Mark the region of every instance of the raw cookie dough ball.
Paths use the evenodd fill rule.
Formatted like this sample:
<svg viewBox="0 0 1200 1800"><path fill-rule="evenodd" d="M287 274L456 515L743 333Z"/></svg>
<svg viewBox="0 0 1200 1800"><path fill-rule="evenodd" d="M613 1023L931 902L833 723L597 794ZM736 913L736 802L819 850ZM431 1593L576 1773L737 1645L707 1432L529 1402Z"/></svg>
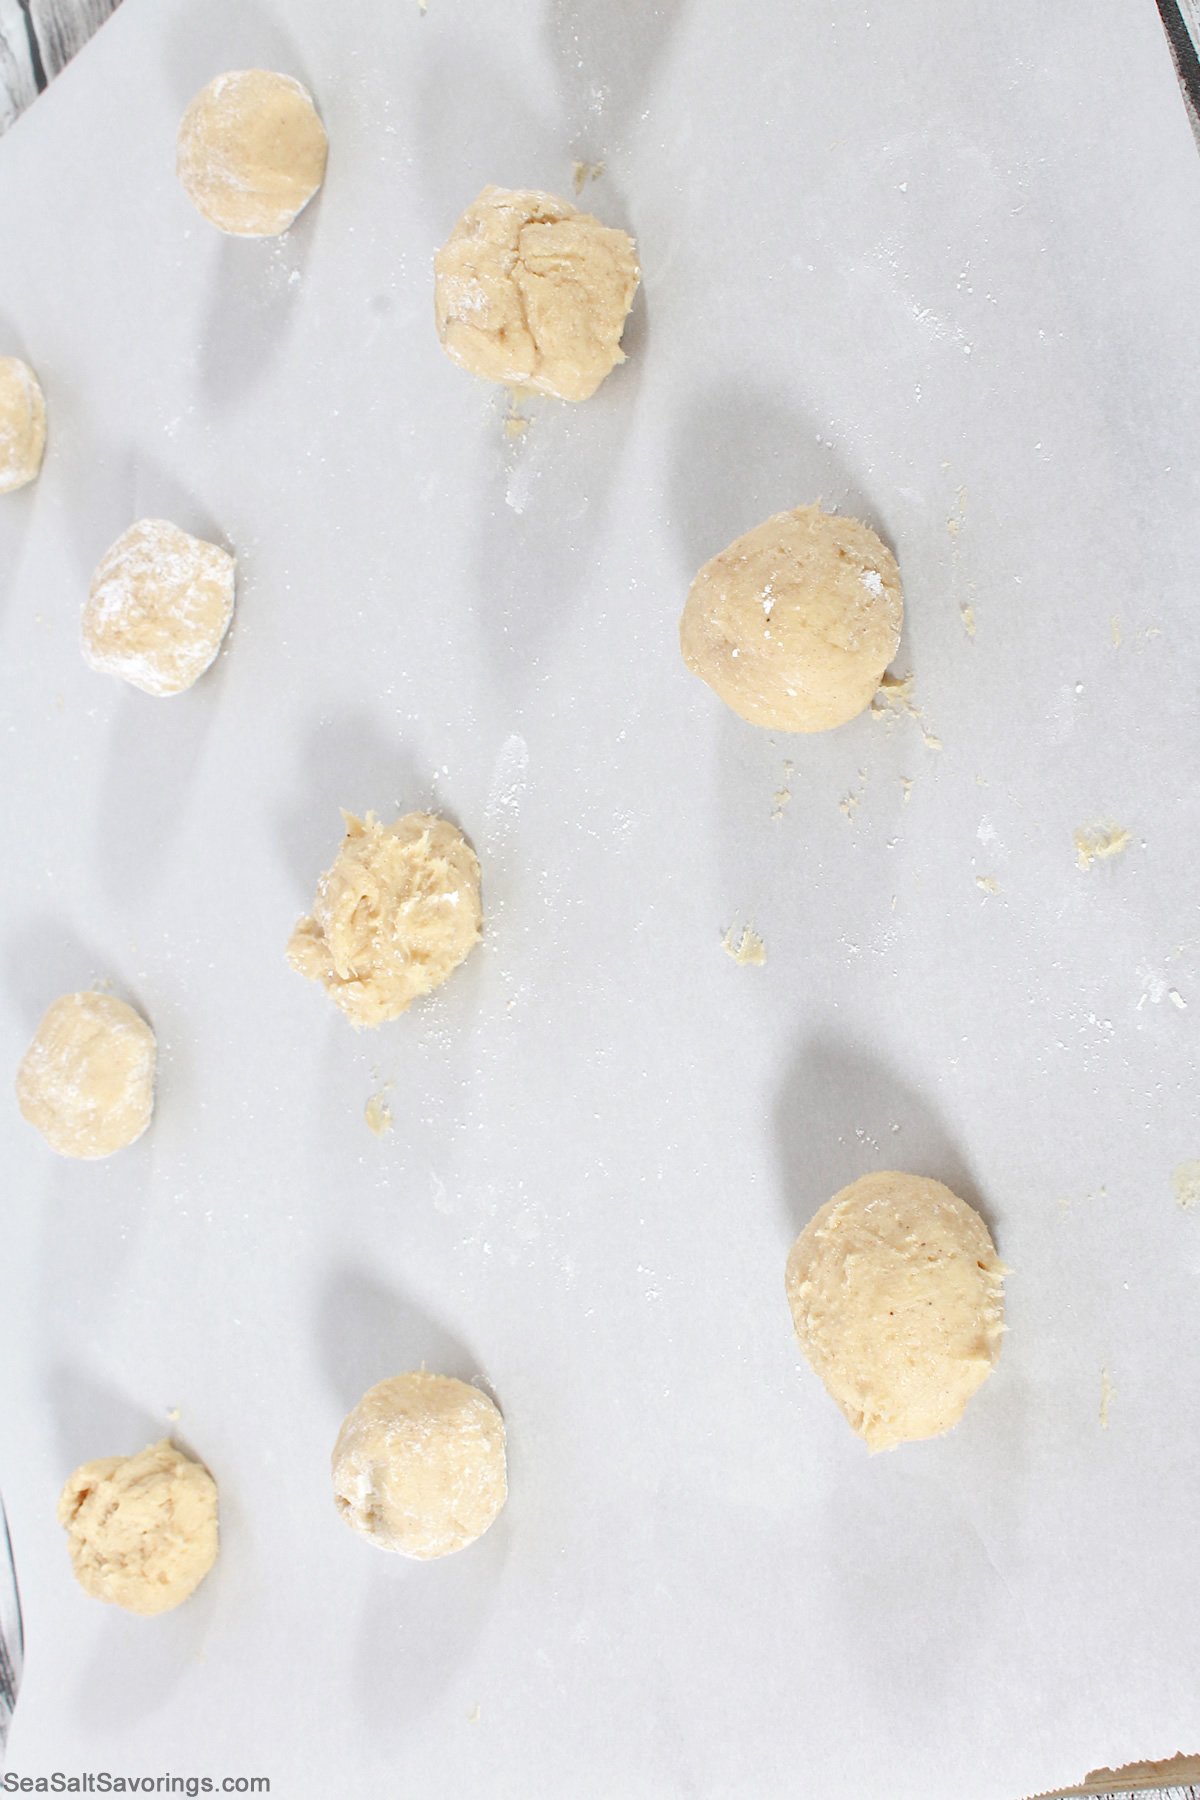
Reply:
<svg viewBox="0 0 1200 1800"><path fill-rule="evenodd" d="M898 645L904 613L899 569L890 551L869 527L848 518L823 513L817 504L774 516L730 545L701 569L690 588L679 628L683 661L733 710L753 724L774 730L808 732L826 730L853 718L869 704Z"/></svg>
<svg viewBox="0 0 1200 1800"><path fill-rule="evenodd" d="M619 340L641 276L633 240L624 231L606 227L560 198L543 192L487 187L459 220L445 246L435 256L435 306L438 334L449 357L469 371L495 382L521 385L573 402L589 398L623 356Z"/></svg>
<svg viewBox="0 0 1200 1800"><path fill-rule="evenodd" d="M462 1381L420 1371L389 1378L372 1387L343 1422L331 1457L335 1502L343 1520L379 1548L420 1559L433 1559L461 1549L479 1538L496 1518L507 1497L505 1430L501 1414L486 1394Z"/></svg>
<svg viewBox="0 0 1200 1800"><path fill-rule="evenodd" d="M207 220L228 234L256 237L283 233L322 185L327 159L327 137L308 90L291 77L261 69L221 74L192 99L180 123L177 146L177 173L192 202Z"/></svg>
<svg viewBox="0 0 1200 1800"><path fill-rule="evenodd" d="M445 820L416 811L383 828L369 812L365 821L345 812L346 835L335 863L320 879L312 916L300 919L287 946L291 966L311 980L319 980L355 1026L377 1026L404 1013L415 999L447 980L477 941L481 931L480 872L477 858L460 831Z"/></svg>
<svg viewBox="0 0 1200 1800"><path fill-rule="evenodd" d="M787 1262L786 1289L798 1339L805 1356L853 1428L874 1451L941 1434L956 1424L999 1355L1002 1331L1002 1266L980 1215L939 1182L897 1172L877 1172L858 1179L822 1207L794 1243Z"/></svg>
<svg viewBox="0 0 1200 1800"><path fill-rule="evenodd" d="M32 481L40 470L46 436L46 415L43 395L35 373L23 361L14 357L0 357L0 493L15 490Z"/></svg>
<svg viewBox="0 0 1200 1800"><path fill-rule="evenodd" d="M64 995L49 1006L19 1067L15 1086L21 1114L40 1131L52 1149L63 1155L87 1159L102 1158L134 1142L147 1128L153 1111L156 1050L154 1032L133 1008L110 995L89 991Z"/></svg>
<svg viewBox="0 0 1200 1800"><path fill-rule="evenodd" d="M165 1439L135 1456L102 1458L82 1465L69 1477L58 1503L58 1521L68 1532L68 1548L76 1578L90 1596L118 1605L129 1612L149 1616L172 1609L186 1600L211 1568L218 1551L218 1502L216 1485L208 1471Z"/></svg>
<svg viewBox="0 0 1200 1800"><path fill-rule="evenodd" d="M95 572L82 620L83 656L95 670L120 676L148 694L161 697L178 693L191 686L214 661L231 620L235 593L235 558L218 546L198 539L163 520L143 520L130 527L110 548Z"/></svg>

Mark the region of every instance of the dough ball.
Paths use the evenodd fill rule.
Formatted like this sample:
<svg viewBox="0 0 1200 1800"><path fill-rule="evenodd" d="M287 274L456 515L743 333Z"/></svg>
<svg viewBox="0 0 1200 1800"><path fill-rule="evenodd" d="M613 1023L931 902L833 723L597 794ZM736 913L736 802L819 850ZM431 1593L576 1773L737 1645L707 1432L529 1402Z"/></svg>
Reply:
<svg viewBox="0 0 1200 1800"><path fill-rule="evenodd" d="M460 831L445 820L416 811L383 828L369 812L365 821L345 812L346 835L334 865L320 878L312 915L299 921L288 944L288 957L294 969L311 980L319 980L355 1026L376 1026L402 1015L416 999L446 980L477 942L481 931L480 872L477 858Z"/></svg>
<svg viewBox="0 0 1200 1800"><path fill-rule="evenodd" d="M283 233L318 190L324 178L329 143L309 92L292 77L264 70L246 70L221 74L192 99L180 123L177 145L177 173L193 204L208 221L230 235L258 237Z"/></svg>
<svg viewBox="0 0 1200 1800"><path fill-rule="evenodd" d="M853 1428L874 1451L941 1434L956 1424L999 1355L1002 1331L1002 1266L980 1215L939 1182L898 1172L877 1172L846 1187L820 1209L793 1245L787 1262L786 1289L798 1339L805 1356Z"/></svg>
<svg viewBox="0 0 1200 1800"><path fill-rule="evenodd" d="M118 1605L129 1612L148 1616L171 1610L187 1599L210 1569L218 1552L218 1502L216 1485L208 1471L165 1439L135 1456L102 1458L82 1465L68 1479L58 1503L58 1520L68 1533L68 1548L76 1578L90 1596Z"/></svg>
<svg viewBox="0 0 1200 1800"><path fill-rule="evenodd" d="M40 470L46 435L46 415L43 395L35 373L23 361L14 357L0 357L0 493L15 490L32 481Z"/></svg>
<svg viewBox="0 0 1200 1800"><path fill-rule="evenodd" d="M82 620L82 651L95 670L120 676L146 693L159 697L175 694L191 686L214 661L231 620L235 593L235 558L218 546L198 539L163 520L143 520L130 527L110 548L95 572Z"/></svg>
<svg viewBox="0 0 1200 1800"><path fill-rule="evenodd" d="M153 1030L131 1006L109 995L88 991L61 996L47 1010L17 1072L16 1091L21 1113L59 1154L86 1159L103 1158L134 1142L147 1128L153 1111L156 1049Z"/></svg>
<svg viewBox="0 0 1200 1800"><path fill-rule="evenodd" d="M904 613L898 564L872 529L854 520L824 513L814 504L776 515L740 538L703 567L691 585L679 628L683 660L730 708L753 724L779 731L811 732L829 729L855 717L869 704L898 645Z"/></svg>
<svg viewBox="0 0 1200 1800"><path fill-rule="evenodd" d="M335 1502L343 1520L377 1547L419 1559L433 1559L460 1550L480 1537L496 1518L507 1497L505 1430L501 1415L487 1395L458 1379L421 1372L392 1377L371 1388L343 1422L331 1457Z"/></svg>
<svg viewBox="0 0 1200 1800"><path fill-rule="evenodd" d="M438 334L449 357L469 371L494 382L519 385L571 401L588 399L623 356L619 340L641 276L633 240L623 231L605 226L561 199L544 192L487 187L460 219L445 246L435 255L435 305Z"/></svg>

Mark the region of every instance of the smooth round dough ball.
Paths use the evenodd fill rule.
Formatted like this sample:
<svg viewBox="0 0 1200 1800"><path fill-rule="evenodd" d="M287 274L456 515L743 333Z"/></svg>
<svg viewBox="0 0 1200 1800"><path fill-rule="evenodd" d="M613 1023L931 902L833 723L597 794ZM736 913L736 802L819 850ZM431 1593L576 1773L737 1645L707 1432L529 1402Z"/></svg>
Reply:
<svg viewBox="0 0 1200 1800"><path fill-rule="evenodd" d="M153 1110L157 1042L150 1027L132 1007L108 994L86 991L62 996L48 1008L17 1071L16 1090L20 1111L58 1154L85 1159L103 1158L134 1142L147 1129Z"/></svg>
<svg viewBox="0 0 1200 1800"><path fill-rule="evenodd" d="M1005 1272L980 1215L940 1182L898 1172L877 1172L844 1188L820 1209L790 1249L786 1273L787 1294L801 1350L856 1433L876 1452L906 1441L934 1437L953 1427L998 1358L1003 1330L1002 1279Z"/></svg>
<svg viewBox="0 0 1200 1800"><path fill-rule="evenodd" d="M459 365L489 381L526 387L572 402L587 399L624 356L619 341L641 277L633 239L625 232L605 225L548 192L487 187L461 217L444 247L435 256L435 310L438 333L446 353Z"/></svg>
<svg viewBox="0 0 1200 1800"><path fill-rule="evenodd" d="M181 119L177 143L177 173L190 199L208 221L226 233L252 238L283 233L322 185L329 143L309 91L291 76L263 70L230 71L217 77L194 97Z"/></svg>
<svg viewBox="0 0 1200 1800"><path fill-rule="evenodd" d="M507 1498L505 1430L501 1414L487 1395L463 1381L420 1371L395 1376L372 1387L343 1422L331 1457L335 1504L345 1522L379 1548L425 1561L465 1548L488 1530Z"/></svg>
<svg viewBox="0 0 1200 1800"><path fill-rule="evenodd" d="M480 869L475 854L457 827L424 811L409 814L383 828L370 812L364 821L345 811L346 835L334 865L320 878L312 915L298 921L286 952L292 967L310 980L319 981L356 1027L376 1026L402 1015L416 999L445 981L479 939L481 930Z"/></svg>
<svg viewBox="0 0 1200 1800"><path fill-rule="evenodd" d="M20 359L13 357L0 357L0 493L15 490L34 480L40 470L46 438L46 414L43 393L34 371Z"/></svg>
<svg viewBox="0 0 1200 1800"><path fill-rule="evenodd" d="M212 1566L218 1552L218 1500L216 1484L207 1470L164 1439L135 1456L101 1458L82 1465L69 1478L58 1501L58 1520L68 1533L68 1547L75 1576L89 1596L113 1603L132 1613L148 1616L171 1610L189 1597Z"/></svg>
<svg viewBox="0 0 1200 1800"><path fill-rule="evenodd" d="M82 619L82 650L88 664L99 672L116 675L156 698L176 694L191 686L214 661L231 620L235 596L235 558L219 546L193 537L165 520L143 520L130 527L110 548L95 572Z"/></svg>
<svg viewBox="0 0 1200 1800"><path fill-rule="evenodd" d="M822 512L818 503L776 515L738 539L701 569L691 586L679 627L683 661L733 710L752 724L777 731L812 732L830 729L856 716L869 704L900 642L904 599L896 560L874 531L858 521Z"/></svg>

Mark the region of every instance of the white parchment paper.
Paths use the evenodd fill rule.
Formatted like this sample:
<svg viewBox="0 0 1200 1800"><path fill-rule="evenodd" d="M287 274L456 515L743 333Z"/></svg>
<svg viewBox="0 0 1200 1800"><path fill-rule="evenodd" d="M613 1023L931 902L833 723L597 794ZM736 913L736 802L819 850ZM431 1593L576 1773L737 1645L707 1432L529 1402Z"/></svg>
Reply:
<svg viewBox="0 0 1200 1800"><path fill-rule="evenodd" d="M1198 1748L1200 1213L1177 1204L1172 1173L1200 1155L1196 760L1200 165L1151 0L855 5L833 0L411 0L130 0L0 145L0 351L27 356L46 387L51 438L42 480L0 501L1 1072L13 1069L50 999L103 978L146 1011L162 1046L158 1115L138 1146L96 1166L54 1159L3 1091L0 1473L22 1584L28 1649L8 1768L270 1778L272 1794L539 1800L791 1799L1014 1800L1106 1764ZM951 1436L871 1459L798 1357L782 1290L787 1245L820 1202L863 1171L890 1165L942 1177L983 1210L1011 1272L1003 1358ZM675 622L698 564L770 512L816 498L874 522L902 563L912 707L813 739L772 738L729 715L679 661ZM441 354L432 327L431 254L485 181L570 192L574 162L603 163L585 203L636 234L645 273L621 368L586 406L527 403L528 430ZM485 871L486 940L445 990L392 1027L360 1037L282 953L340 839L339 809L442 809L472 837ZM509 1425L511 1502L485 1540L439 1567L383 1557L341 1527L327 1465L340 1417L372 1381L420 1363L487 1384ZM53 1508L70 1469L170 1433L207 1461L222 1489L222 1556L193 1602L154 1622L103 1609L74 1585ZM164 516L237 551L240 601L227 649L195 690L160 702L90 672L76 644L91 569L137 516ZM310 84L332 139L325 190L281 241L224 241L193 213L173 175L174 128L189 96L220 70L260 64ZM1098 821L1131 831L1124 854L1080 870L1071 834ZM720 940L752 919L767 965L735 967ZM377 1141L363 1112L381 1091L396 1125Z"/></svg>

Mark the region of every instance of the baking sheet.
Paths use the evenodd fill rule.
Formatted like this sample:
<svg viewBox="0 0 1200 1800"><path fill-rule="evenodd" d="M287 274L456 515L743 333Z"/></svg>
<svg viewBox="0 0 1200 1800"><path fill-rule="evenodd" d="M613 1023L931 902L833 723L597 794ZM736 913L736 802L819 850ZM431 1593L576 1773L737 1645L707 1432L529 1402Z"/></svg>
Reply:
<svg viewBox="0 0 1200 1800"><path fill-rule="evenodd" d="M5 830L0 1066L13 1069L50 998L105 978L155 1023L162 1075L153 1130L111 1162L69 1166L6 1108L0 1474L22 1581L28 1652L7 1767L270 1778L272 1793L767 1797L804 1793L1016 1800L1094 1768L1195 1748L1200 1214L1176 1203L1172 1172L1200 1155L1195 765L1199 163L1154 7L804 3L293 5L131 0L0 145L0 336L40 371L51 414L42 480L0 503L0 702ZM798 1358L782 1293L788 1243L837 1186L879 1165L938 1175L983 1209L1010 1269L1005 1354L958 1430L872 1460ZM816 497L877 524L901 559L914 708L812 739L771 738L730 716L679 662L675 621L698 564L769 512ZM439 352L432 327L430 256L485 181L569 190L576 161L605 164L585 202L636 234L645 273L621 368L585 407L527 402L528 431ZM395 1026L359 1038L282 952L340 838L339 809L439 808L473 838L485 871L486 941L446 988ZM488 1384L509 1424L511 1501L489 1535L443 1567L383 1558L343 1530L329 1500L328 1455L341 1416L371 1381L420 1362ZM208 1461L222 1487L222 1557L193 1602L153 1623L97 1607L73 1584L53 1504L72 1466L171 1433ZM227 542L239 555L239 609L225 653L197 689L162 703L92 674L75 645L89 573L115 535L146 514ZM173 176L174 127L190 94L224 67L288 70L312 86L332 139L326 188L282 241L223 241L192 213ZM1132 831L1123 856L1078 869L1071 833L1099 819ZM736 967L720 939L751 919L767 943L766 967ZM362 1114L382 1090L396 1128L376 1141Z"/></svg>

